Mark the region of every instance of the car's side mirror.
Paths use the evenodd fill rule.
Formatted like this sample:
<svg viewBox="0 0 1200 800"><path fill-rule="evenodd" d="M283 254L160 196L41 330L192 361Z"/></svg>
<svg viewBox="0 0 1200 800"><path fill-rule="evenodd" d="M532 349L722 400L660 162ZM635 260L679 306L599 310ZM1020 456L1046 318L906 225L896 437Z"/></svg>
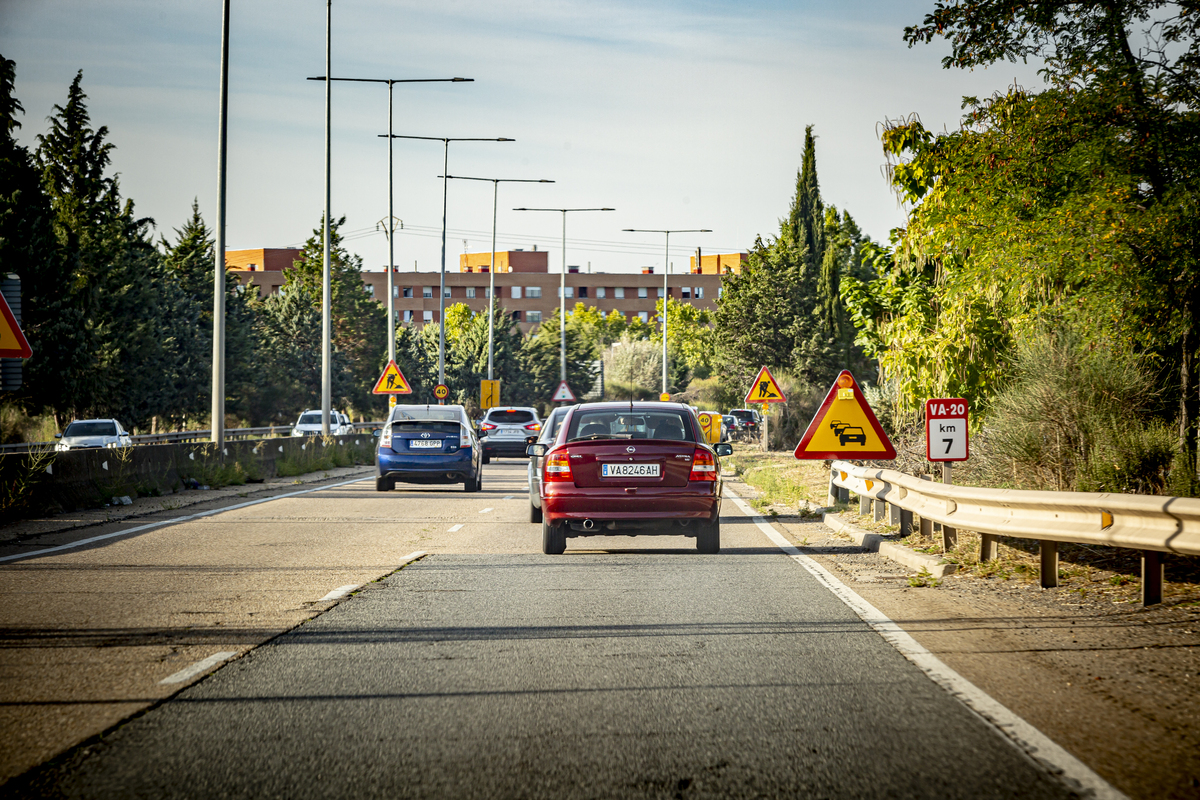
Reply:
<svg viewBox="0 0 1200 800"><path fill-rule="evenodd" d="M549 445L542 443L535 443L527 445L527 455L535 457L543 457L548 451Z"/></svg>
<svg viewBox="0 0 1200 800"><path fill-rule="evenodd" d="M488 431L485 429L480 429L478 433L479 437L482 438L486 438L488 435Z"/></svg>
<svg viewBox="0 0 1200 800"><path fill-rule="evenodd" d="M715 451L718 456L729 456L733 454L733 448L731 444L725 443L719 443L714 446Z"/></svg>
<svg viewBox="0 0 1200 800"><path fill-rule="evenodd" d="M60 433L56 433L54 436L54 438L58 439L62 438L62 434Z"/></svg>
<svg viewBox="0 0 1200 800"><path fill-rule="evenodd" d="M382 433L382 429L378 428L377 428L372 431L372 433L373 437L377 438L381 437Z"/></svg>

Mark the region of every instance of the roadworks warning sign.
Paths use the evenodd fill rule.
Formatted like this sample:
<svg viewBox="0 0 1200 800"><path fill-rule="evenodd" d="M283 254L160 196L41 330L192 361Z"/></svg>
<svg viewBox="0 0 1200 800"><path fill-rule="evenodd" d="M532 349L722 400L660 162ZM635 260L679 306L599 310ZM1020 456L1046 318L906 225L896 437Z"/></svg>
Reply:
<svg viewBox="0 0 1200 800"><path fill-rule="evenodd" d="M765 364L760 370L744 400L745 404L762 404L774 402L787 402L784 394L778 383Z"/></svg>
<svg viewBox="0 0 1200 800"><path fill-rule="evenodd" d="M857 383L849 371L844 370L837 378L796 448L794 454L796 459L861 459L884 460L895 458L895 449L878 422Z"/></svg>
<svg viewBox="0 0 1200 800"><path fill-rule="evenodd" d="M412 389L393 359L389 361L372 391L376 394L412 394Z"/></svg>

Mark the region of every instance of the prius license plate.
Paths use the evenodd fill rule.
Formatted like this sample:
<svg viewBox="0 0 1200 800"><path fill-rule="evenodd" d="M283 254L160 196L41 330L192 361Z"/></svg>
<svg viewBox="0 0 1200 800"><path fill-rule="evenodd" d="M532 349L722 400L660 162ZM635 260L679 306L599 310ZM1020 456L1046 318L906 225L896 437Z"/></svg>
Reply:
<svg viewBox="0 0 1200 800"><path fill-rule="evenodd" d="M442 444L441 440L419 440L415 439L410 441L410 448L415 449L440 449Z"/></svg>
<svg viewBox="0 0 1200 800"><path fill-rule="evenodd" d="M656 463L636 463L614 464L602 463L602 477L652 477L656 478L660 476L660 465Z"/></svg>

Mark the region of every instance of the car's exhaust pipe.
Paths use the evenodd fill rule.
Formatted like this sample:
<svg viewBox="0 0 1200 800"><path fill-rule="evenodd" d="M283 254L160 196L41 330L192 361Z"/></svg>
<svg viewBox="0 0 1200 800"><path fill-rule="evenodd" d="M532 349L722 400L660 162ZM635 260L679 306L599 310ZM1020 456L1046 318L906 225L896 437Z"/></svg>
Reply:
<svg viewBox="0 0 1200 800"><path fill-rule="evenodd" d="M591 519L585 519L582 524L582 527L586 530L591 530L595 528L595 522Z"/></svg>

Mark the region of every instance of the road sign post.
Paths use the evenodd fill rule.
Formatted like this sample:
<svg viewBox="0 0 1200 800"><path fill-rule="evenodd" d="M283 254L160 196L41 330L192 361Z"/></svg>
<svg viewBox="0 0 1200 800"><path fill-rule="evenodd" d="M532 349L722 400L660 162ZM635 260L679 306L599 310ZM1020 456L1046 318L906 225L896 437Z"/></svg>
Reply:
<svg viewBox="0 0 1200 800"><path fill-rule="evenodd" d="M960 398L938 398L926 400L925 417L928 461L941 462L943 484L952 484L952 463L969 459L969 408L967 400ZM944 550L952 549L958 540L956 528L943 525L942 529Z"/></svg>

